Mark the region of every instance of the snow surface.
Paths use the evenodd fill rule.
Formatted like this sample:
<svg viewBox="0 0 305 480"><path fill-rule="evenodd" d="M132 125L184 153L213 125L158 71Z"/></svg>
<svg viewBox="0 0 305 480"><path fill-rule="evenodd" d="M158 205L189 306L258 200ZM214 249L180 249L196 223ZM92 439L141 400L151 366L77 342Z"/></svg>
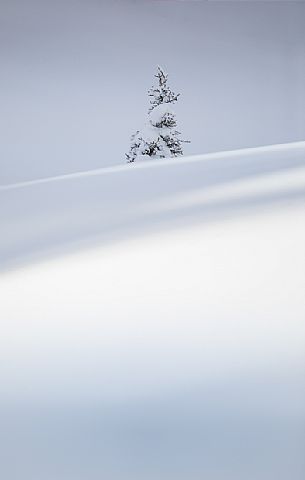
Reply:
<svg viewBox="0 0 305 480"><path fill-rule="evenodd" d="M6 480L304 480L305 368L305 256L305 143L282 144L305 139L305 2L235 2L115 0L103 1L55 0L1 0L0 166L0 477ZM182 95L175 107L179 132L192 143L186 146L187 157L124 166L130 135L143 124L149 105L147 92L159 63L169 72L169 84ZM252 146L283 144L246 150Z"/></svg>
<svg viewBox="0 0 305 480"><path fill-rule="evenodd" d="M0 208L3 231L0 241L1 274L0 403L2 472L5 479L46 480L144 479L299 480L304 478L303 451L305 416L304 348L305 344L305 254L305 142L292 144L130 165L7 187L0 189Z"/></svg>
<svg viewBox="0 0 305 480"><path fill-rule="evenodd" d="M305 160L304 141L290 144L180 158L150 161L135 165L126 164L118 167L113 167L0 187L0 221L3 229L0 241L0 264L5 267L48 254L60 252L75 246L120 240L138 232L156 230L192 220L206 221L215 216L233 215L252 204L254 208L261 203L280 201L284 198L303 196L302 186L289 185L288 179L295 171L300 179ZM236 189L244 184L244 192L240 197L227 202L225 196L226 188ZM277 191L260 192L261 184L268 180L278 185ZM203 194L206 200L190 206L185 196ZM272 181L272 174L286 173L290 174L282 181L277 177ZM251 186L247 185L248 180L258 186L251 196ZM178 201L179 206L168 213L169 206ZM217 202L217 194L223 200Z"/></svg>

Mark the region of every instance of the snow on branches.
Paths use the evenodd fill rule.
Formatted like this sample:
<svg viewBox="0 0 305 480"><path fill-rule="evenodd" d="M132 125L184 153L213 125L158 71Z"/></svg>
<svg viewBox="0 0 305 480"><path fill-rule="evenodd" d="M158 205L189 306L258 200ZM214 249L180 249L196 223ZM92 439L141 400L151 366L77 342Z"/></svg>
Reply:
<svg viewBox="0 0 305 480"><path fill-rule="evenodd" d="M137 131L131 138L131 146L128 154L126 154L127 162L130 163L147 158L156 158L175 157L183 155L182 143L189 143L180 139L180 132L176 130L177 124L175 114L171 108L172 104L177 101L180 94L176 94L167 86L168 76L161 67L159 67L156 76L157 80L157 86L152 86L148 93L151 98L150 103L151 105L148 112L148 119L142 131Z"/></svg>

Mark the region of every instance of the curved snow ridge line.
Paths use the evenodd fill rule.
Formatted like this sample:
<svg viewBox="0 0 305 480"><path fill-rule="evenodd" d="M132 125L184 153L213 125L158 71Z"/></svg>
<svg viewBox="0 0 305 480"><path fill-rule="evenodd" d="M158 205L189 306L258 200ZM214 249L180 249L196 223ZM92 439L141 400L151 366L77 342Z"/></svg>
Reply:
<svg viewBox="0 0 305 480"><path fill-rule="evenodd" d="M178 165L203 161L214 159L220 159L236 157L247 155L272 152L281 152L295 150L300 150L304 149L305 154L305 141L298 141L300 142L295 142L280 144L276 144L258 147L245 148L241 149L224 151L197 155L187 156L176 158L170 158L154 160L148 160L147 162L119 165L104 167L96 169L76 172L69 174L65 174L49 177L3 185L0 185L0 192L5 191L28 187L36 185L79 178L83 177L98 176L128 171L132 169L143 169L158 168L163 166Z"/></svg>
<svg viewBox="0 0 305 480"><path fill-rule="evenodd" d="M248 198L252 198L264 195L274 195L279 194L284 195L293 192L305 192L305 166L296 172L277 172L264 177L238 181L228 185L223 185L210 187L204 190L194 190L189 193L181 193L166 199L155 201L149 206L145 205L145 212L150 213L169 212L184 208L190 208L205 204L211 204L219 202L227 202L231 200L237 200L244 201Z"/></svg>

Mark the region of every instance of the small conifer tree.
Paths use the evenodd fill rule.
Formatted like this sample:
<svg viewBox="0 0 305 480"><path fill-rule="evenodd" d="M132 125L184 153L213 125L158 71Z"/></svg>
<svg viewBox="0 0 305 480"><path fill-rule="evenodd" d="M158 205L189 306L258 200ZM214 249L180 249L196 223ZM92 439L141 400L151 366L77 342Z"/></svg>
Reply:
<svg viewBox="0 0 305 480"><path fill-rule="evenodd" d="M144 158L156 158L175 157L183 155L182 143L189 143L180 139L180 132L176 130L177 124L175 115L172 109L172 104L176 102L181 94L176 94L167 86L168 76L159 65L156 76L157 80L157 86L153 86L149 91L150 101L150 107L148 113L148 120L142 132L138 131L131 137L131 144L130 149L126 156L128 164Z"/></svg>

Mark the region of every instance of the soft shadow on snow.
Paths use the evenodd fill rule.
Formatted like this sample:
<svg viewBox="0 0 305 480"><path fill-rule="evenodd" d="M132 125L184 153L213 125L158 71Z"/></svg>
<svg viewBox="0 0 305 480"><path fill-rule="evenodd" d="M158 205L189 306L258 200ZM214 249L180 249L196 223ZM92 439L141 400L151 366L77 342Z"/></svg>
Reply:
<svg viewBox="0 0 305 480"><path fill-rule="evenodd" d="M32 480L46 479L74 480L125 479L199 480L206 478L217 480L300 480L304 478L303 451L305 422L304 355L305 332L304 327L304 250L305 236L303 203L284 204L280 209L268 208L253 215L229 217L221 222L191 225L186 228L130 238L124 242L80 251L3 274L0 280L1 294L0 378L1 466L5 478Z"/></svg>
<svg viewBox="0 0 305 480"><path fill-rule="evenodd" d="M3 231L0 241L0 265L5 268L81 247L124 240L136 235L194 223L205 223L242 214L247 215L265 207L288 202L303 202L305 195L304 169L305 165L305 143L300 143L185 158L181 160L167 160L131 165L64 177L0 189L0 218Z"/></svg>
<svg viewBox="0 0 305 480"><path fill-rule="evenodd" d="M3 230L0 241L1 260L3 264L0 280L1 301L0 306L0 459L2 476L9 480L156 480L304 480L305 386L304 378L305 312L304 296L305 274L305 165L304 144L272 148L137 165L28 185L21 188L2 189L0 207ZM24 266L5 271L8 266Z"/></svg>

